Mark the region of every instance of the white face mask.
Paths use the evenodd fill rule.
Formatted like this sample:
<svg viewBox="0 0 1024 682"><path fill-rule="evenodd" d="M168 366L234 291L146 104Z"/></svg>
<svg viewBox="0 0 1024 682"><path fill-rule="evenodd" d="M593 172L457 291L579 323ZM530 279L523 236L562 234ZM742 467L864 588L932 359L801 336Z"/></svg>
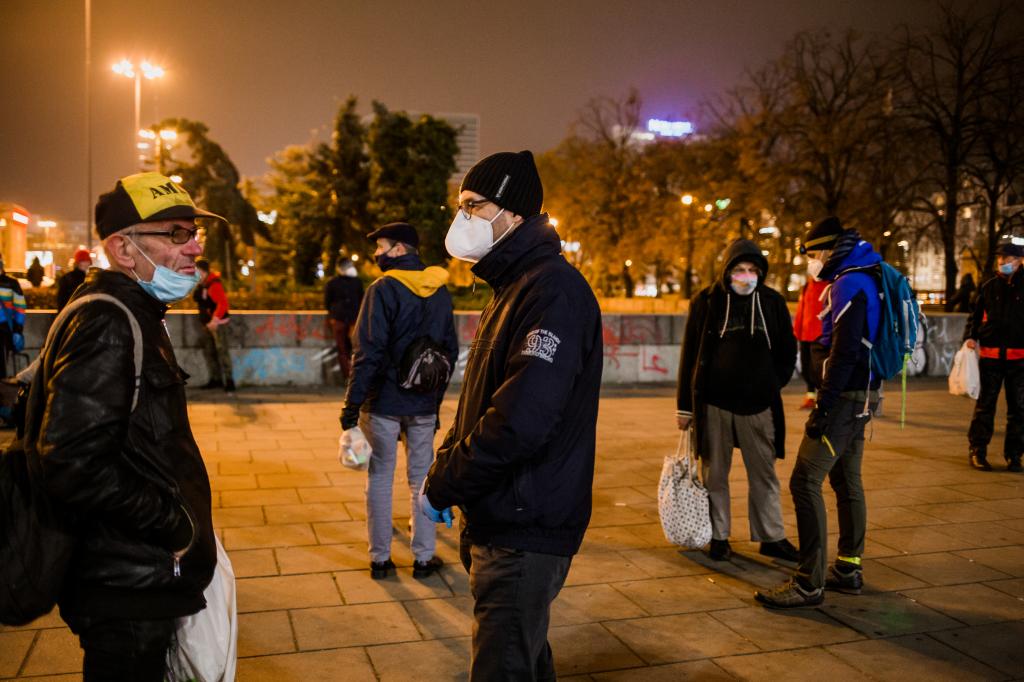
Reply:
<svg viewBox="0 0 1024 682"><path fill-rule="evenodd" d="M822 260L815 258L808 258L807 271L808 275L817 280L824 265Z"/></svg>
<svg viewBox="0 0 1024 682"><path fill-rule="evenodd" d="M490 221L478 216L466 217L462 210L457 211L445 239L445 246L450 255L458 259L469 262L476 263L489 253L497 242L493 238L492 224L505 210L501 209ZM511 232L510 228L498 241Z"/></svg>

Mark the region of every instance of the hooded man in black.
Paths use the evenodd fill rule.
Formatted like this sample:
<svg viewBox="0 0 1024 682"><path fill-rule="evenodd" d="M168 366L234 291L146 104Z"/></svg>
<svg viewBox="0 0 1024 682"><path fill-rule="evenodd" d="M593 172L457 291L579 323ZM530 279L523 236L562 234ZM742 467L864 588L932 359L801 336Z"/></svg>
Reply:
<svg viewBox="0 0 1024 682"><path fill-rule="evenodd" d="M748 513L752 540L760 543L760 553L795 562L798 552L785 537L780 500L780 485L774 469L774 459L783 457L785 428L780 391L790 380L795 367L796 343L784 297L764 284L769 264L755 243L740 239L727 249L721 280L699 292L691 301L682 349L677 392L677 426L684 430L695 424L695 449L702 462L702 479L709 492L713 533L709 553L714 560L726 560L731 556L729 475L734 447L740 447L749 481Z"/></svg>
<svg viewBox="0 0 1024 682"><path fill-rule="evenodd" d="M499 153L481 160L464 178L459 197L459 211L446 238L446 248L455 257L475 263L473 272L493 286L494 296L483 311L468 357L455 422L440 448L424 488L424 510L437 522L448 507L458 505L463 513L461 551L475 601L471 680L520 679L555 679L554 665L547 636L551 603L559 593L588 524L591 511L598 401L603 363L602 326L599 306L586 280L560 255L560 238L541 211L542 187L531 152Z"/></svg>

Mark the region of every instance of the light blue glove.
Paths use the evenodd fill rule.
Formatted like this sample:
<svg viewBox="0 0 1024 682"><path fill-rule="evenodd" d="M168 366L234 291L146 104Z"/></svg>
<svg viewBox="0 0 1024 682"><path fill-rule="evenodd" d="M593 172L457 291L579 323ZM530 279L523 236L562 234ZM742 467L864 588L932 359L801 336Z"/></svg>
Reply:
<svg viewBox="0 0 1024 682"><path fill-rule="evenodd" d="M23 334L19 333L12 333L12 340L15 351L21 353L24 349L24 338Z"/></svg>
<svg viewBox="0 0 1024 682"><path fill-rule="evenodd" d="M440 511L435 509L431 504L425 492L426 488L426 481L425 479L419 494L420 508L423 514L434 523L439 523L444 522L448 528L452 528L453 518L451 508L446 508Z"/></svg>

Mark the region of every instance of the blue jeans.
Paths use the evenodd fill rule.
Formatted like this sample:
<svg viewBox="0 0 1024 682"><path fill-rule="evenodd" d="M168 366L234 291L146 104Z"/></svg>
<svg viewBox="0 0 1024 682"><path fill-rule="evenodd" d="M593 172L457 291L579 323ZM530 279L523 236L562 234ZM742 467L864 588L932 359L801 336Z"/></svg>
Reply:
<svg viewBox="0 0 1024 682"><path fill-rule="evenodd" d="M407 465L407 474L411 504L412 530L411 547L416 561L427 561L434 556L436 541L436 525L424 516L419 510L419 491L434 458L433 441L436 416L389 416L362 412L358 424L372 447L366 487L367 521L371 562L381 562L390 558L392 534L392 495L399 437L404 440Z"/></svg>

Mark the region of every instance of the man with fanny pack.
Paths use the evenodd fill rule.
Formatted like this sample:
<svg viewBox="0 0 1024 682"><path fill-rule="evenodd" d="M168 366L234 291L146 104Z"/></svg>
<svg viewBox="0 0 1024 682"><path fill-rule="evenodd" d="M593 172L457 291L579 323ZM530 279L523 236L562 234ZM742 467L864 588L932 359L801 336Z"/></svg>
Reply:
<svg viewBox="0 0 1024 682"><path fill-rule="evenodd" d="M420 511L419 491L434 458L433 437L439 425L438 413L447 383L427 393L403 385L400 368L407 350L425 336L441 347L450 367L454 368L459 354L451 298L447 290L448 272L438 266L425 267L418 256L419 235L412 225L399 222L385 225L367 235L369 240L378 243L374 258L384 274L369 286L362 302L356 324L352 370L340 419L344 431L359 426L371 446L366 493L371 578L386 579L396 568L391 559L393 481L399 438L404 436L411 507L412 529L413 577L426 578L438 570L443 562L435 556L436 528Z"/></svg>
<svg viewBox="0 0 1024 682"><path fill-rule="evenodd" d="M794 578L772 589L754 593L757 600L770 608L813 606L823 602L825 588L859 595L863 584L861 564L865 541L867 514L861 475L865 428L877 403L881 379L871 368L871 349L877 339L881 316L878 273L882 258L854 229L844 229L837 217L825 218L804 236L799 250L809 258L808 274L830 283L822 315L822 333L812 359L820 383L816 403L809 416L790 481L799 532L799 566ZM827 519L821 488L827 476L836 495L839 526L838 553L835 563L827 569Z"/></svg>
<svg viewBox="0 0 1024 682"><path fill-rule="evenodd" d="M1004 456L1009 471L1018 472L1022 470L1021 457L1024 450L1024 275L1021 264L1024 253L1024 239L1004 237L996 247L998 273L982 285L967 323L964 336L967 346L978 351L981 388L969 430L969 463L977 470L990 471L991 467L987 460L987 447L993 435L995 412L1001 386L1005 381L1007 405L1007 424L1004 442Z"/></svg>

